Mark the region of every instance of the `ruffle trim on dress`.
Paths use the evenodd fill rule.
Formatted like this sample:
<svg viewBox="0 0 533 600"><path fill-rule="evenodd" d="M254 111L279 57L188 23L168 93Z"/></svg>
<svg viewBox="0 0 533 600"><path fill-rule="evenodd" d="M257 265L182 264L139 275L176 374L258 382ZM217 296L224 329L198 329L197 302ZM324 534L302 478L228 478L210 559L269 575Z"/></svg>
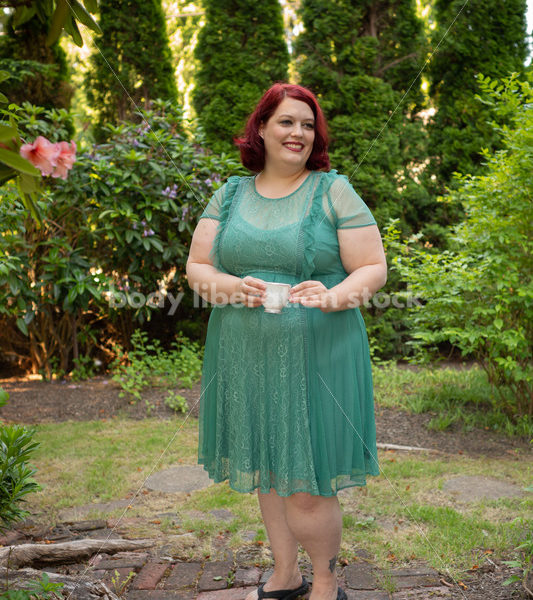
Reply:
<svg viewBox="0 0 533 600"><path fill-rule="evenodd" d="M315 269L316 244L315 243L315 230L322 212L322 199L323 195L329 188L337 177L339 177L336 170L332 170L328 173L320 172L318 184L313 192L312 205L310 210L303 223L304 233L304 253L301 275L303 280L310 279Z"/></svg>
<svg viewBox="0 0 533 600"><path fill-rule="evenodd" d="M230 176L227 181L225 195L219 213L219 222L217 227L217 231L210 256L216 269L222 272L227 273L226 269L221 265L220 258L220 244L223 232L224 232L227 220L229 215L232 202L240 183L241 177L237 176Z"/></svg>

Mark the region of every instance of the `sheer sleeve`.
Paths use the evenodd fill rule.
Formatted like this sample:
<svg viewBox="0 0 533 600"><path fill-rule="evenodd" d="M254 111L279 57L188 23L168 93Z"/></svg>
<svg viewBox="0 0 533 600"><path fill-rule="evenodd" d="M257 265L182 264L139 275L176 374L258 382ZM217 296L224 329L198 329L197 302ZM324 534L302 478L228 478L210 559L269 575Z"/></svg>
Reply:
<svg viewBox="0 0 533 600"><path fill-rule="evenodd" d="M224 197L227 185L227 182L213 193L207 205L202 213L199 218L210 218L220 220L220 212Z"/></svg>
<svg viewBox="0 0 533 600"><path fill-rule="evenodd" d="M353 188L346 176L338 175L329 188L328 193L328 200L330 209L335 217L335 224L337 229L353 228L367 226L377 224L369 208Z"/></svg>

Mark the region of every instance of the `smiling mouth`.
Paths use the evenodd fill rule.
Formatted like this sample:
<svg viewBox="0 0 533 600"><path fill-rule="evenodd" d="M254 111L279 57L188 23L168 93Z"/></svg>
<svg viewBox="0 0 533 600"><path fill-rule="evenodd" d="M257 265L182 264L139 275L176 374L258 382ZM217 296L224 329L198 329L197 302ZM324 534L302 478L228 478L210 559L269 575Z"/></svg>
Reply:
<svg viewBox="0 0 533 600"><path fill-rule="evenodd" d="M304 147L303 144L295 143L285 143L284 146L290 150L294 152L300 152L303 148Z"/></svg>

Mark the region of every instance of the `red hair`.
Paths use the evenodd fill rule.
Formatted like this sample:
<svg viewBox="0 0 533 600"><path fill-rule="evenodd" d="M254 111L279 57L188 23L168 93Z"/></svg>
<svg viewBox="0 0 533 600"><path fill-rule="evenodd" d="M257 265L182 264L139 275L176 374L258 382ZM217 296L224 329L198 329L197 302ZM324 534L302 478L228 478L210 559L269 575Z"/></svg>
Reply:
<svg viewBox="0 0 533 600"><path fill-rule="evenodd" d="M265 93L248 119L243 137L234 139L235 144L239 147L243 165L251 171L256 172L263 170L265 161L265 150L263 140L259 134L260 125L268 121L284 98L289 97L306 103L313 112L315 120L315 136L312 151L305 166L310 170L330 170L330 164L328 150L328 137L326 120L315 96L309 89L299 85L283 83L275 83Z"/></svg>

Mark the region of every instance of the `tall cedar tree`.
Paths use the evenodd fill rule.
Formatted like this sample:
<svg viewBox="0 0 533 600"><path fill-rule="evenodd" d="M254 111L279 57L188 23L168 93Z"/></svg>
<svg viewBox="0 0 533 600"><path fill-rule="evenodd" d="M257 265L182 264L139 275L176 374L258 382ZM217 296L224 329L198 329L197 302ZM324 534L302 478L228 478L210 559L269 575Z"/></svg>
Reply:
<svg viewBox="0 0 533 600"><path fill-rule="evenodd" d="M491 151L501 148L500 135L486 122L494 117L490 108L476 100L475 96L480 90L474 75L478 73L496 78L508 76L512 72L523 73L527 51L527 27L526 20L527 0L469 0L461 12L464 0L436 0L432 15L437 25L432 38L432 46L436 47L460 11L459 16L444 38L429 64L430 94L438 110L429 128L430 135L431 161L429 172L433 174L439 194L452 183L452 173L456 171L466 174L474 174L485 160L479 153L484 146Z"/></svg>
<svg viewBox="0 0 533 600"><path fill-rule="evenodd" d="M135 120L134 114L137 106L147 108L150 100L159 98L176 102L177 94L165 22L165 17L160 0L99 0L100 18L99 24L103 33L95 39L96 50L91 58L92 68L88 73L86 78L87 98L98 116L95 126L95 137L101 141L104 137L103 126L108 123L116 123L123 120Z"/></svg>
<svg viewBox="0 0 533 600"><path fill-rule="evenodd" d="M69 72L65 53L57 42L50 47L45 44L50 25L50 21L44 23L35 17L14 28L12 15L7 22L4 34L0 36L0 67L9 71L15 69L14 77L10 78L3 92L8 95L9 101L20 105L23 101L27 101L34 105L51 109L70 108L70 104L73 93L73 89L68 82ZM32 73L21 77L21 71ZM34 61L33 65L23 61ZM43 68L37 68L41 64Z"/></svg>
<svg viewBox="0 0 533 600"><path fill-rule="evenodd" d="M265 0L258 2L251 0L204 0L206 24L200 32L195 54L200 63L196 78L196 86L193 95L193 104L211 146L215 151L230 150L233 146L232 139L242 132L246 119L263 93L275 82L286 80L289 56L284 37L282 10L278 0Z"/></svg>
<svg viewBox="0 0 533 600"><path fill-rule="evenodd" d="M399 218L405 227L416 230L433 219L434 203L418 180L416 170L421 168L427 152L423 124L416 115L422 107L423 98L417 76L424 62L427 49L422 22L416 17L415 0L303 0L300 12L305 29L296 41L295 53L302 84L312 89L319 97L329 123L332 166L350 178L355 188L375 212L378 222L383 223L390 217Z"/></svg>

